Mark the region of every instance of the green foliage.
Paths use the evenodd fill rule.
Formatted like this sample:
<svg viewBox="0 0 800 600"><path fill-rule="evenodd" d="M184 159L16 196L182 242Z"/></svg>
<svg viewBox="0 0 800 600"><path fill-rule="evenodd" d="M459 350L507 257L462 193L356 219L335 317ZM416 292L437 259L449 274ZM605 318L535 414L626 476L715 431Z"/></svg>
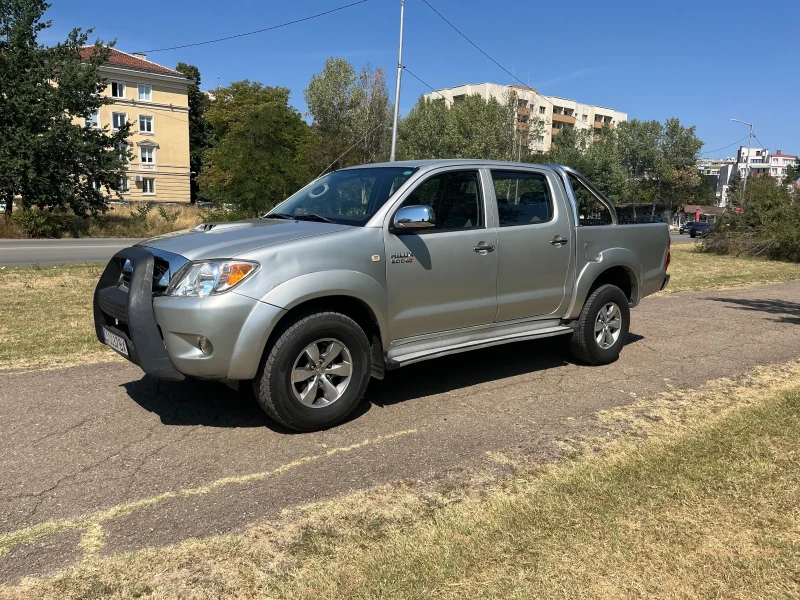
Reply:
<svg viewBox="0 0 800 600"><path fill-rule="evenodd" d="M117 191L125 171L127 155L117 150L128 134L129 125L113 133L84 126L82 120L111 99L99 95L105 85L97 68L107 60L110 50L97 40L90 57L82 61L80 52L87 43L90 31L72 30L64 42L48 47L39 44L36 37L52 23L41 20L50 5L42 0L0 0L0 96L0 202L5 201L7 213L12 210L12 198L21 197L23 207L68 207L78 214L106 210L106 196L102 190ZM78 124L72 121L77 118L82 121Z"/></svg>
<svg viewBox="0 0 800 600"><path fill-rule="evenodd" d="M519 158L521 152L526 159L530 152L525 143L523 152L515 133L516 121L516 96L512 94L502 103L493 97L486 101L478 95L470 95L448 107L444 99L427 100L422 96L399 126L398 157L404 159L446 158L477 158L491 160L509 160Z"/></svg>
<svg viewBox="0 0 800 600"><path fill-rule="evenodd" d="M211 129L205 115L210 101L208 95L200 91L201 77L199 69L195 66L180 62L176 65L176 70L196 82L188 87L190 160L190 169L193 173L190 186L192 203L197 200L200 192L197 178L202 169L202 162L205 151L210 144Z"/></svg>
<svg viewBox="0 0 800 600"><path fill-rule="evenodd" d="M260 83L244 80L217 91L206 112L207 119L214 131L215 145L205 151L199 182L204 195L218 206L231 205L237 212L250 217L260 216L308 182L311 176L308 157L313 139L310 128L295 109L289 106L289 89L264 86Z"/></svg>
<svg viewBox="0 0 800 600"><path fill-rule="evenodd" d="M312 156L315 175L327 168L338 168L387 160L389 156L392 116L384 68L372 69L369 64L359 72L345 59L331 57L326 60L324 70L313 76L304 92L304 98L313 121L312 126L318 138Z"/></svg>
<svg viewBox="0 0 800 600"><path fill-rule="evenodd" d="M764 256L769 258L800 262L800 206L787 186L773 177L748 177L746 196L736 198L741 207L741 212L727 211L704 240L704 249L718 253L751 256Z"/></svg>
<svg viewBox="0 0 800 600"><path fill-rule="evenodd" d="M155 207L156 203L153 201L139 202L134 206L134 210L130 212L130 219L134 226L140 226L146 223L148 215Z"/></svg>
<svg viewBox="0 0 800 600"><path fill-rule="evenodd" d="M180 213L176 211L170 211L166 209L163 205L158 207L158 212L162 219L168 223L172 224L176 223L180 215Z"/></svg>
<svg viewBox="0 0 800 600"><path fill-rule="evenodd" d="M25 235L30 238L60 238L63 233L62 225L59 219L56 215L33 208L31 209L22 209L15 212L11 218L15 224L21 228Z"/></svg>

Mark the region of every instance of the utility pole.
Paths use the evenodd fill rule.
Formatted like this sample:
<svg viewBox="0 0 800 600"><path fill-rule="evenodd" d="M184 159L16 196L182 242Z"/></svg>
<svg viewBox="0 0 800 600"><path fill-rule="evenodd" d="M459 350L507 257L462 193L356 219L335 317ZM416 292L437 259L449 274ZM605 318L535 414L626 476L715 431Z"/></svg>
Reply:
<svg viewBox="0 0 800 600"><path fill-rule="evenodd" d="M743 121L736 119L730 119L733 121L744 124L749 126L750 129L748 141L748 146L747 159L745 171L745 176L742 188L742 197L744 197L746 190L747 178L748 180L750 169L750 161L751 147L753 135L753 124L748 122Z"/></svg>
<svg viewBox="0 0 800 600"><path fill-rule="evenodd" d="M400 96L402 69L403 69L402 60L403 38L404 16L404 0L400 0L400 25L399 46L398 61L394 107L393 122L392 136L390 158L391 163L395 161L397 140Z"/></svg>

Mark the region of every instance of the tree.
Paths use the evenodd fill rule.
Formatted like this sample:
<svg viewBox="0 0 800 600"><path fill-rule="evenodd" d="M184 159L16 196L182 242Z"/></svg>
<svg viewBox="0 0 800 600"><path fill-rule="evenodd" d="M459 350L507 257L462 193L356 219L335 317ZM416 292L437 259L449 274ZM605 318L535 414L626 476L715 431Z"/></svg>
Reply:
<svg viewBox="0 0 800 600"><path fill-rule="evenodd" d="M202 190L214 203L234 205L240 215L255 217L260 216L308 182L310 175L308 156L311 134L310 129L297 111L288 105L289 89L264 86L260 83L244 80L218 90L205 115L214 132L215 145L205 151L199 182Z"/></svg>
<svg viewBox="0 0 800 600"><path fill-rule="evenodd" d="M70 208L79 214L106 210L107 194L120 189L128 156L127 146L123 146L129 130L129 124L114 132L85 126L85 119L101 106L112 101L100 95L106 85L97 69L108 60L110 50L98 40L90 51L82 51L92 30L73 29L62 43L49 47L39 44L37 38L52 22L41 20L50 5L42 0L0 0L0 202L5 201L7 215L11 215L13 199L20 196L23 207Z"/></svg>
<svg viewBox="0 0 800 600"><path fill-rule="evenodd" d="M188 89L190 159L191 181L191 201L194 202L198 199L199 193L198 177L202 169L202 161L204 153L209 145L210 128L205 116L210 101L208 95L200 91L201 77L199 69L195 66L180 62L176 65L176 70L195 81Z"/></svg>
<svg viewBox="0 0 800 600"><path fill-rule="evenodd" d="M527 144L528 133L541 125L537 121L518 127L516 112L517 102L516 95L512 93L502 103L493 97L487 101L478 95L470 95L448 107L446 99L427 100L422 96L399 126L398 156L405 159L442 158L476 158L490 160L506 160L526 158L530 151Z"/></svg>
<svg viewBox="0 0 800 600"><path fill-rule="evenodd" d="M639 195L644 187L652 182L660 165L661 155L659 148L659 142L662 132L662 125L657 121L640 121L636 119L619 123L616 129L620 152L621 163L626 172L630 189L634 220L636 216L636 204L639 199Z"/></svg>
<svg viewBox="0 0 800 600"><path fill-rule="evenodd" d="M696 167L702 142L695 134L695 127L684 127L676 117L665 120L658 145L660 154L655 173L656 187L653 199L652 212L655 213L656 203L663 198L670 207L682 203L689 198L697 200L701 197L703 188L702 179ZM712 193L712 200L716 197Z"/></svg>
<svg viewBox="0 0 800 600"><path fill-rule="evenodd" d="M373 70L368 64L359 74L347 60L340 58L328 58L322 71L314 75L304 93L313 128L318 136L319 143L313 161L321 169L342 167L385 160L388 159L392 118L385 72L382 68Z"/></svg>

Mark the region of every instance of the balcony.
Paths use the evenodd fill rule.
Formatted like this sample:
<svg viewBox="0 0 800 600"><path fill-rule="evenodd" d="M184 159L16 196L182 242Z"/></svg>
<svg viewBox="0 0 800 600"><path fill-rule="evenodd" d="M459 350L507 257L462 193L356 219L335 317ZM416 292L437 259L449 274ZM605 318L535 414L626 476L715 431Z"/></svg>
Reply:
<svg viewBox="0 0 800 600"><path fill-rule="evenodd" d="M601 129L606 125L607 125L612 129L614 128L614 124L609 121L608 122L602 121L594 121L593 125L595 129Z"/></svg>
<svg viewBox="0 0 800 600"><path fill-rule="evenodd" d="M530 116L531 112L531 108L529 107L518 107L517 110L517 115L520 116Z"/></svg>
<svg viewBox="0 0 800 600"><path fill-rule="evenodd" d="M560 114L553 113L552 118L553 122L559 122L574 125L576 121L576 117Z"/></svg>

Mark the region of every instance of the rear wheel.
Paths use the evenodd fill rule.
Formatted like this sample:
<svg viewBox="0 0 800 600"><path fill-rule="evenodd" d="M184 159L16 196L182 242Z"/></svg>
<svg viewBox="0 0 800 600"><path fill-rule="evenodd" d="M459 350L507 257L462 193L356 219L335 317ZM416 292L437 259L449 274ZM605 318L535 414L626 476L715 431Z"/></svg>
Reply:
<svg viewBox="0 0 800 600"><path fill-rule="evenodd" d="M578 321L578 326L572 335L570 342L570 350L577 359L591 364L607 364L613 362L618 358L629 332L630 312L626 295L616 286L608 284L600 287L591 294L584 306Z"/></svg>
<svg viewBox="0 0 800 600"><path fill-rule="evenodd" d="M343 314L331 312L319 312L299 316L288 324L266 353L253 384L256 398L267 414L275 420L289 428L301 431L314 431L334 426L348 417L362 400L368 384L371 370L371 356L369 343L363 330L351 319Z"/></svg>

